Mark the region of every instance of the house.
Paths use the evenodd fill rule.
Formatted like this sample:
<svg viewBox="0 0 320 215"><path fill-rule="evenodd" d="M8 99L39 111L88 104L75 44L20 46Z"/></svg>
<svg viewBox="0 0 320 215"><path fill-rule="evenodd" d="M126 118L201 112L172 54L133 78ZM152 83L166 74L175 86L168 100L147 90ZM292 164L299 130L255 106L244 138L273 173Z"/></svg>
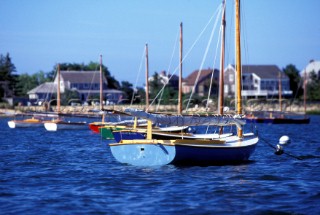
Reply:
<svg viewBox="0 0 320 215"><path fill-rule="evenodd" d="M219 81L219 70L215 69L214 70L209 68L208 69L204 69L200 71L198 70L193 71L190 75L183 79L182 86L182 92L186 94L192 92L192 91L194 87L194 93L200 95L198 96L203 96L207 95L208 91L209 91L212 74L213 74L213 84L211 89L213 94L218 95L218 86L217 88Z"/></svg>
<svg viewBox="0 0 320 215"><path fill-rule="evenodd" d="M287 75L282 72L276 65L242 65L242 96L245 98L267 98L278 97L279 93L279 74L281 74L281 93L282 97L292 97L292 92L290 89L290 81ZM230 97L234 97L235 93L235 69L234 65L228 65L224 73L224 95Z"/></svg>
<svg viewBox="0 0 320 215"><path fill-rule="evenodd" d="M29 95L29 101L32 103L36 103L40 105L45 101L50 101L54 93L55 95L57 91L57 86L52 82L47 82L40 85L26 93Z"/></svg>
<svg viewBox="0 0 320 215"><path fill-rule="evenodd" d="M65 93L68 90L77 92L79 96L79 100L82 102L89 101L100 97L100 71L60 71L60 90L61 94ZM55 95L57 91L58 77L56 76L53 82L47 82L35 88L28 92L29 98L31 102L40 101L49 101L54 93ZM122 91L111 89L107 89L107 79L103 75L103 96L108 102L106 103L118 103L122 99L124 94Z"/></svg>

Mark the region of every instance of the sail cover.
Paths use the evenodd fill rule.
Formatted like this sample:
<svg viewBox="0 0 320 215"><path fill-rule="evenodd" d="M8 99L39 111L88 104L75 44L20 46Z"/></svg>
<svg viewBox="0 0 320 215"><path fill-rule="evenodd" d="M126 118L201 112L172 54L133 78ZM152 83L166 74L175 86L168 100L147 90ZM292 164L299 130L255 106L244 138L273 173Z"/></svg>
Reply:
<svg viewBox="0 0 320 215"><path fill-rule="evenodd" d="M231 125L235 125L240 128L245 122L244 116L240 115L230 115L226 114L222 115L216 114L218 115L172 115L160 114L148 113L144 111L135 109L127 109L124 111L133 116L143 118L151 121L157 124L160 124L174 126L188 126L207 125L226 126Z"/></svg>

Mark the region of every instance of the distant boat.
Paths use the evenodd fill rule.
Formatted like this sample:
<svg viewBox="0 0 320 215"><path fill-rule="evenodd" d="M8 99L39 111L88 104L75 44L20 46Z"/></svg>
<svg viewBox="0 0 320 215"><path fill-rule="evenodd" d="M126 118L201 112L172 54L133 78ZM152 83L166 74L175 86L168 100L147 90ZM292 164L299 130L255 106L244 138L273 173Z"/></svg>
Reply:
<svg viewBox="0 0 320 215"><path fill-rule="evenodd" d="M75 130L86 129L87 127L87 123L85 122L77 122L65 121L61 119L55 119L51 121L46 121L44 122L44 126L47 131L68 130ZM61 102L60 95L60 66L58 63L57 82L57 114L61 113L60 112L60 100Z"/></svg>
<svg viewBox="0 0 320 215"><path fill-rule="evenodd" d="M43 120L32 117L32 118L21 120L12 120L8 121L8 126L11 128L27 128L42 127L44 122Z"/></svg>
<svg viewBox="0 0 320 215"><path fill-rule="evenodd" d="M309 124L310 122L310 118L306 113L306 79L304 76L304 113L302 113L286 112L282 111L282 100L281 93L282 89L281 78L281 74L279 74L279 107L280 111L251 111L246 117L249 122L261 123L278 124Z"/></svg>
<svg viewBox="0 0 320 215"><path fill-rule="evenodd" d="M304 114L299 114L290 112L270 111L254 111L252 112L246 116L248 122L262 123L277 124L309 124L310 122L310 117Z"/></svg>
<svg viewBox="0 0 320 215"><path fill-rule="evenodd" d="M95 133L100 133L99 128L104 126L108 124L105 121L105 115L106 114L102 113L102 117L100 122L94 122L87 124L89 125L89 129ZM100 111L104 110L103 109L103 82L102 65L102 55L100 55Z"/></svg>
<svg viewBox="0 0 320 215"><path fill-rule="evenodd" d="M241 66L240 43L240 6L239 0L236 0L236 51L237 55L236 60L236 66L237 73L236 77L237 83L237 114L233 115L218 114L214 115L198 116L169 115L161 114L153 114L137 110L126 110L133 116L146 119L148 120L148 127L146 139L122 140L118 143L113 143L109 144L112 154L118 162L141 166L154 166L170 164L195 165L227 164L240 163L248 160L254 151L259 139L255 133L243 133L243 127L245 120L242 112L241 89ZM153 139L151 122L166 125L179 126L215 125L221 127L235 125L237 126L237 135L222 135L210 140L206 139L172 139L168 140L162 139ZM223 0L222 13L222 40L224 41L225 11L225 3ZM221 50L221 65L223 68L224 60L224 51ZM221 48L224 50L224 42ZM222 68L219 72L223 72ZM218 95L221 96L221 91Z"/></svg>
<svg viewBox="0 0 320 215"><path fill-rule="evenodd" d="M47 121L44 123L44 127L45 127L47 131L68 130L80 130L87 129L87 123L85 122L80 122L64 121L59 119L55 119L57 120Z"/></svg>

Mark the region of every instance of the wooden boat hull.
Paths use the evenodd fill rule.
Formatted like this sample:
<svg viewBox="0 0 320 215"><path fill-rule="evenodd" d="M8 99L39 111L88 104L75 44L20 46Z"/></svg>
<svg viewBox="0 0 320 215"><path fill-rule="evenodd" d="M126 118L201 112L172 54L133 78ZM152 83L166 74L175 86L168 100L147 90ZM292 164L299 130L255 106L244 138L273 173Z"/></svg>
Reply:
<svg viewBox="0 0 320 215"><path fill-rule="evenodd" d="M58 122L46 122L44 123L44 127L45 127L47 131L67 130L82 130L87 128L87 123L83 122L67 122L62 121Z"/></svg>
<svg viewBox="0 0 320 215"><path fill-rule="evenodd" d="M251 155L255 150L257 144L250 144L252 145L236 146L220 146L222 147L217 146L213 147L194 145L176 145L176 155L172 163L179 165L209 165L230 164L234 164L243 162L248 161Z"/></svg>
<svg viewBox="0 0 320 215"><path fill-rule="evenodd" d="M43 126L43 122L42 121L34 122L27 122L23 120L10 120L12 121L8 121L8 126L11 128L28 128L41 127Z"/></svg>
<svg viewBox="0 0 320 215"><path fill-rule="evenodd" d="M175 149L174 145L160 144L156 143L152 144L142 144L136 143L138 144L118 144L114 146L110 147L112 154L116 160L121 163L130 164L136 166L157 166L166 165L172 162L176 153L175 154Z"/></svg>
<svg viewBox="0 0 320 215"><path fill-rule="evenodd" d="M118 143L109 144L112 153L115 159L120 162L137 166L151 166L171 164L182 165L201 165L232 164L247 161L255 150L256 145L259 138L251 134L241 139L235 136L231 136L217 140L187 140L183 139L173 140L123 140Z"/></svg>
<svg viewBox="0 0 320 215"><path fill-rule="evenodd" d="M309 124L310 122L310 118L295 119L293 118L276 118L273 120L273 124Z"/></svg>
<svg viewBox="0 0 320 215"><path fill-rule="evenodd" d="M248 118L247 121L248 122L262 123L277 124L309 124L310 122L310 118L300 118L302 119L294 118Z"/></svg>

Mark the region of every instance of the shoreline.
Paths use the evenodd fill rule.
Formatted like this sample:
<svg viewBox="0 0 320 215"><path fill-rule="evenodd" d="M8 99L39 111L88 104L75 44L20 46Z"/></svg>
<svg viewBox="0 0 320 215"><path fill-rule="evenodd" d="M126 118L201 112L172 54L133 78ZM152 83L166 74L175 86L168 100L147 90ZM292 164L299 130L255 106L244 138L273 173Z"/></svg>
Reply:
<svg viewBox="0 0 320 215"><path fill-rule="evenodd" d="M46 110L44 106L16 106L13 108L0 108L0 115L10 116L11 115L28 113L29 112L57 112L56 106L51 106L50 110ZM97 115L99 112L100 106L61 106L60 110L62 114L76 114ZM259 104L244 105L243 111L247 113L257 111L276 111L280 110L279 104L273 104L257 103ZM151 112L155 112L176 113L177 109L176 105L161 105L157 106L152 106L147 110ZM145 110L145 105L111 105L106 105L102 108L109 110L123 111L128 108L140 109ZM287 105L283 104L282 107L282 111L285 112L303 114L304 112L304 106L300 104ZM207 112L216 113L218 109L211 105L208 109L196 105L192 108L188 108L188 113L202 113ZM307 104L306 109L306 114L320 114L320 102L316 102L318 103ZM231 110L225 113L233 113L235 110Z"/></svg>

